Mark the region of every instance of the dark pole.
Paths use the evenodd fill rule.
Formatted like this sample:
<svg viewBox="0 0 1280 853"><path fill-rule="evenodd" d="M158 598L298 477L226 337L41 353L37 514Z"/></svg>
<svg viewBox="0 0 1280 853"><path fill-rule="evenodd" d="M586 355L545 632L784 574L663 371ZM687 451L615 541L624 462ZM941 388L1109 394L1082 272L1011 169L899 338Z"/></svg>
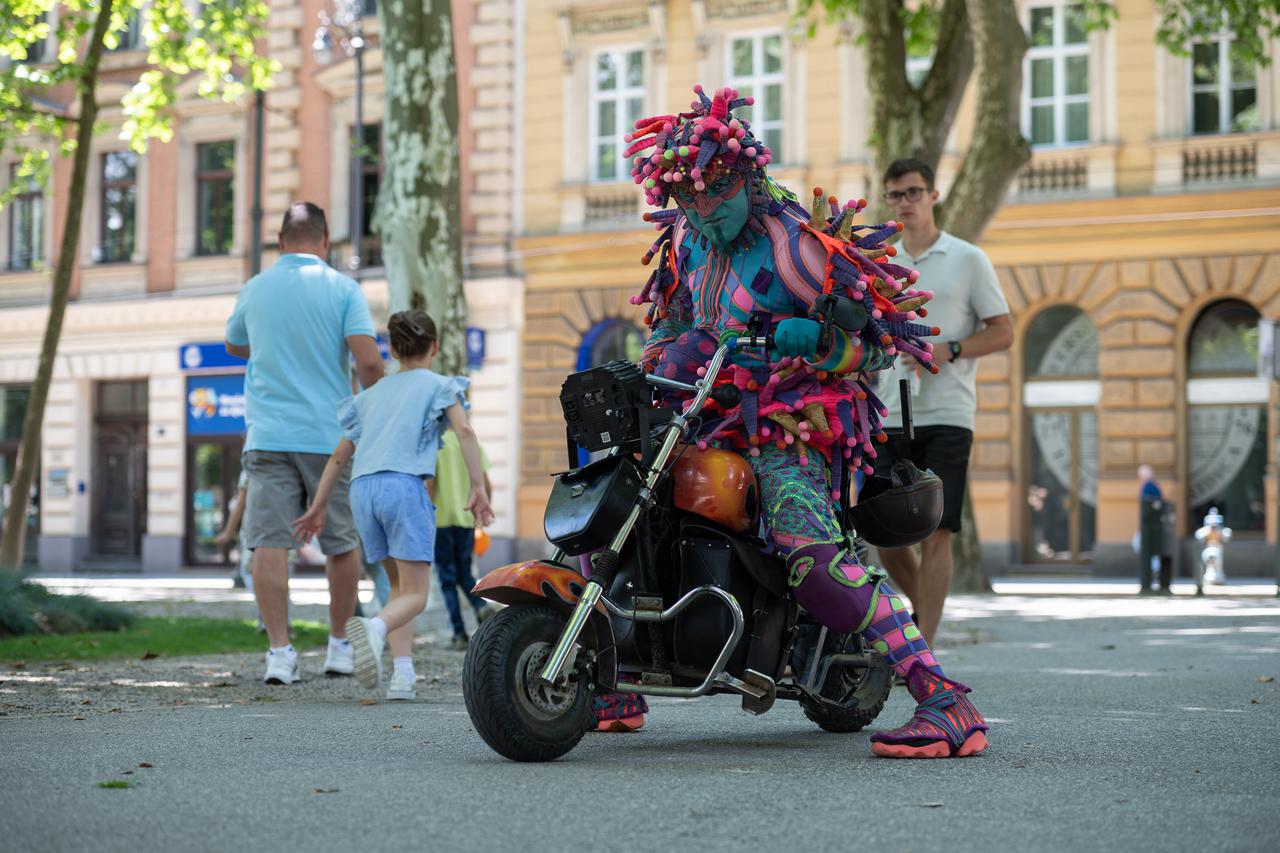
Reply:
<svg viewBox="0 0 1280 853"><path fill-rule="evenodd" d="M351 191L352 195L352 247L351 266L352 270L358 270L362 265L361 251L363 224L362 220L363 168L363 42L360 24L358 20L356 34L353 40L355 65L355 127L353 139Z"/></svg>
<svg viewBox="0 0 1280 853"><path fill-rule="evenodd" d="M253 184L253 205L251 209L252 232L251 237L251 275L256 275L261 271L262 261L262 226L263 222L262 191L265 102L265 92L259 89L255 94L255 122Z"/></svg>

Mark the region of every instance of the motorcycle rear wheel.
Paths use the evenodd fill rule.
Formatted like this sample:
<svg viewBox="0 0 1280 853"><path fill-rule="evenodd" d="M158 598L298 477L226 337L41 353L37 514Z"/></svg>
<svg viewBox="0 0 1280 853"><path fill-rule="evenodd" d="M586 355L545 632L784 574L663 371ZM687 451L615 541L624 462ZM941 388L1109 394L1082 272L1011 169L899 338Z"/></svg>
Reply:
<svg viewBox="0 0 1280 853"><path fill-rule="evenodd" d="M573 679L558 688L542 684L537 677L567 622L562 614L544 605L517 605L506 607L485 622L470 641L463 669L464 701L473 726L491 748L510 760L524 762L546 762L568 753L584 737L593 699L585 684Z"/></svg>
<svg viewBox="0 0 1280 853"><path fill-rule="evenodd" d="M876 655L876 665L867 668L831 667L820 691L821 696L838 704L834 705L803 697L800 703L807 718L826 731L836 733L849 733L859 731L874 720L884 707L893 685L893 672L885 661ZM825 655L837 651L854 653L866 650L858 637L846 635L829 635L823 651Z"/></svg>

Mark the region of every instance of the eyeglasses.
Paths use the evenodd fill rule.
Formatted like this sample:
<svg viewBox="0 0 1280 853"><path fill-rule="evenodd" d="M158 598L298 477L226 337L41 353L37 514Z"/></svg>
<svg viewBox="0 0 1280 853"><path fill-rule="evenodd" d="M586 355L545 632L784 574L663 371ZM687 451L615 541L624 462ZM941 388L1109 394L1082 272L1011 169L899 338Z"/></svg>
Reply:
<svg viewBox="0 0 1280 853"><path fill-rule="evenodd" d="M883 199L890 204L896 204L904 200L915 202L919 201L927 191L926 187L918 186L912 186L903 191L888 191L882 194Z"/></svg>

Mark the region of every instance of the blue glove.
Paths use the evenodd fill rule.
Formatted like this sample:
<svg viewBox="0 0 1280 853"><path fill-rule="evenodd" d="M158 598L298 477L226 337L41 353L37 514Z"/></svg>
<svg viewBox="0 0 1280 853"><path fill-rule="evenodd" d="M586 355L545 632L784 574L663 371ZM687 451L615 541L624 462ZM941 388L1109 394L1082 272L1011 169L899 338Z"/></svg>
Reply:
<svg viewBox="0 0 1280 853"><path fill-rule="evenodd" d="M803 318L787 318L777 324L774 334L775 353L780 357L799 357L811 359L817 357L821 326L817 321Z"/></svg>

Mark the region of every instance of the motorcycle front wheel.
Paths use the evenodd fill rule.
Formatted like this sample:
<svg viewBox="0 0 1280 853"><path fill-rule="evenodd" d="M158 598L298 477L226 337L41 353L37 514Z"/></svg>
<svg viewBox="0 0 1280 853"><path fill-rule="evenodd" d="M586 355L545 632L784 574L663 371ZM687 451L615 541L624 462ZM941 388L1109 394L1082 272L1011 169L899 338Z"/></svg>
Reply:
<svg viewBox="0 0 1280 853"><path fill-rule="evenodd" d="M569 752L584 736L592 706L591 693L581 681L572 679L561 685L552 686L541 683L539 675L567 621L561 613L542 605L517 605L506 607L484 623L470 641L463 669L464 701L473 726L490 747L508 759L524 762L551 761Z"/></svg>

